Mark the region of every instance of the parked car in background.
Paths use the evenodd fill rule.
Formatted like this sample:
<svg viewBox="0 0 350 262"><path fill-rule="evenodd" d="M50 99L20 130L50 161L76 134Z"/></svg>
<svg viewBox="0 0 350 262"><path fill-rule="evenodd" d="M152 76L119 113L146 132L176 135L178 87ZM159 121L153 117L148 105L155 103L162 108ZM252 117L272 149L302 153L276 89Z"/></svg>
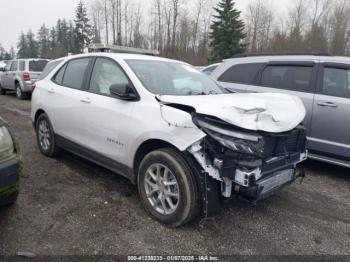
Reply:
<svg viewBox="0 0 350 262"><path fill-rule="evenodd" d="M304 122L308 138L307 147L310 153L310 158L327 162L346 167L350 167L350 123L349 119L350 113L350 57L339 57L322 54L300 55L245 55L227 60L213 72L212 77L220 83L225 88L242 93L253 92L275 92L295 95L302 99L307 110L307 115Z"/></svg>
<svg viewBox="0 0 350 262"><path fill-rule="evenodd" d="M2 95L6 94L6 91L11 90L16 91L16 95L18 99L24 99L30 96L32 91L35 86L35 83L38 79L41 73L49 60L43 59L20 59L16 60L9 61L5 68L0 70L4 71L1 76L0 89L0 94Z"/></svg>
<svg viewBox="0 0 350 262"><path fill-rule="evenodd" d="M0 88L1 86L1 77L4 73L4 70L9 61L7 60L2 60L4 61L0 61Z"/></svg>
<svg viewBox="0 0 350 262"><path fill-rule="evenodd" d="M158 57L128 54L93 53L62 58L55 68L36 84L32 97L31 118L36 131L38 146L42 154L48 157L56 157L62 148L125 176L138 186L140 198L146 210L156 219L171 226L179 226L190 221L200 214L207 215L219 205L219 198L230 198L238 195L250 201L256 201L267 197L294 181L298 175L297 164L306 158L305 144L306 140L304 127L299 126L305 116L305 108L299 98L280 94L229 94L214 81L186 63Z"/></svg>
<svg viewBox="0 0 350 262"><path fill-rule="evenodd" d="M201 68L201 72L209 76L213 73L212 72L222 63L215 63L217 64L213 64L206 67L202 69Z"/></svg>
<svg viewBox="0 0 350 262"><path fill-rule="evenodd" d="M9 61L7 60L4 60L0 61L0 69L3 68L5 68L7 64Z"/></svg>
<svg viewBox="0 0 350 262"><path fill-rule="evenodd" d="M12 204L16 201L18 193L20 170L20 163L17 154L18 154L16 146L8 128L3 121L0 120L0 206Z"/></svg>

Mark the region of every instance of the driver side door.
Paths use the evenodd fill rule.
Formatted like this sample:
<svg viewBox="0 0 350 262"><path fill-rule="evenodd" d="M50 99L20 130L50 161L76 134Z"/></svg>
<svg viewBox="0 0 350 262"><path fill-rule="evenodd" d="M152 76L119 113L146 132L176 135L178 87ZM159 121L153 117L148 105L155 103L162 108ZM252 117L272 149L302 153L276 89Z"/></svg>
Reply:
<svg viewBox="0 0 350 262"><path fill-rule="evenodd" d="M128 84L132 86L131 82L122 68L115 60L103 57L97 57L91 72L90 82L87 96L90 102L86 106L84 110L85 115L84 132L81 137L83 140L83 144L90 151L98 153L94 155L101 158L105 161L111 160L115 162L122 163L126 155L130 134L133 128L129 128L132 121L130 117L133 111L136 102L126 101L121 100L112 96L109 89L113 85L124 85Z"/></svg>

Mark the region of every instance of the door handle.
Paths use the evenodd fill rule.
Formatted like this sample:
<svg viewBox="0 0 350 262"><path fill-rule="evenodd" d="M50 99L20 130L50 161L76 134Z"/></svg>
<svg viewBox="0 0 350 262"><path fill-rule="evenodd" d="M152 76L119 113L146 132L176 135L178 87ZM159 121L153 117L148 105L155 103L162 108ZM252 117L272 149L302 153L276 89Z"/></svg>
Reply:
<svg viewBox="0 0 350 262"><path fill-rule="evenodd" d="M53 94L55 93L54 89L52 88L48 90L48 93Z"/></svg>
<svg viewBox="0 0 350 262"><path fill-rule="evenodd" d="M318 102L317 105L324 107L326 107L337 108L338 106L338 105L331 102Z"/></svg>
<svg viewBox="0 0 350 262"><path fill-rule="evenodd" d="M90 98L87 97L80 100L80 101L84 103L90 104L91 102Z"/></svg>

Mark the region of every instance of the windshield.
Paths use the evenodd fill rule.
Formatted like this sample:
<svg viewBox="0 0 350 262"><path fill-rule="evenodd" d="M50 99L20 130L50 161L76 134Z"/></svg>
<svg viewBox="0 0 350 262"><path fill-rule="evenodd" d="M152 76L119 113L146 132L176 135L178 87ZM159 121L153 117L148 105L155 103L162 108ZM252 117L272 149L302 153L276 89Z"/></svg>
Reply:
<svg viewBox="0 0 350 262"><path fill-rule="evenodd" d="M146 89L154 94L165 95L176 95L180 96L191 95L199 95L220 94L225 93L224 89L220 87L217 83L197 70L193 67L182 63L162 61L142 60L128 60L126 61L138 77Z"/></svg>

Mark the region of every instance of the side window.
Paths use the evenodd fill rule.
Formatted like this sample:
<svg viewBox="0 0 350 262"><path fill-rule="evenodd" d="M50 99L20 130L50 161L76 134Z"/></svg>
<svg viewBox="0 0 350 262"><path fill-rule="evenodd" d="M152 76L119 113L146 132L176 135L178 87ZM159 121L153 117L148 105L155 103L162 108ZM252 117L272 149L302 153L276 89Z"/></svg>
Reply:
<svg viewBox="0 0 350 262"><path fill-rule="evenodd" d="M129 80L123 71L117 63L109 59L101 58L97 58L94 67L91 78L90 85L90 91L99 94L110 95L110 87L115 84L128 84Z"/></svg>
<svg viewBox="0 0 350 262"><path fill-rule="evenodd" d="M11 71L17 71L18 67L18 63L19 62L16 61L12 62L12 64L10 70Z"/></svg>
<svg viewBox="0 0 350 262"><path fill-rule="evenodd" d="M247 64L238 64L233 66L224 72L218 79L218 81L223 82L233 83L248 84L254 84L254 83L261 68L263 64L261 63L251 63Z"/></svg>
<svg viewBox="0 0 350 262"><path fill-rule="evenodd" d="M62 85L68 87L76 89L82 89L82 85L84 78L85 72L89 63L90 59L91 58L80 58L82 59L78 59L72 60L67 64L63 78Z"/></svg>
<svg viewBox="0 0 350 262"><path fill-rule="evenodd" d="M19 71L25 71L25 61L21 60L20 62L19 60Z"/></svg>
<svg viewBox="0 0 350 262"><path fill-rule="evenodd" d="M5 66L6 71L10 71L11 67L11 66L13 62L9 62L6 64L6 68Z"/></svg>
<svg viewBox="0 0 350 262"><path fill-rule="evenodd" d="M57 66L63 61L61 60L56 60L58 61L53 61L47 64L42 72L39 77L40 80L44 79L47 75L51 73L56 67ZM61 80L62 82L62 77Z"/></svg>
<svg viewBox="0 0 350 262"><path fill-rule="evenodd" d="M65 73L66 67L67 69L67 64L65 64L56 74L53 79L54 82L60 85L62 85L63 78Z"/></svg>
<svg viewBox="0 0 350 262"><path fill-rule="evenodd" d="M325 95L340 97L349 98L350 96L350 71L349 69L331 68L324 68L324 71L323 84L321 93Z"/></svg>
<svg viewBox="0 0 350 262"><path fill-rule="evenodd" d="M267 66L264 70L262 74L261 83L262 86L275 88L295 91L302 92L312 92L312 77L313 67L309 66Z"/></svg>

